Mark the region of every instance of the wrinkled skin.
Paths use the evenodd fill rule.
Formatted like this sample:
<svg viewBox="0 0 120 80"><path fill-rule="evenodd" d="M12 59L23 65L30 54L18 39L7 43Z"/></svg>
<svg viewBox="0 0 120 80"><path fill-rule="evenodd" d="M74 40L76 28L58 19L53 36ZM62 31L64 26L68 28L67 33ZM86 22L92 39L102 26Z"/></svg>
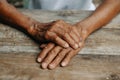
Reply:
<svg viewBox="0 0 120 80"><path fill-rule="evenodd" d="M32 34L32 37L40 42L41 43L49 41L44 38L46 37L44 37L48 29L53 23L54 22L46 23L42 23L35 21L34 21L30 27L29 26L28 32L31 36Z"/></svg>
<svg viewBox="0 0 120 80"><path fill-rule="evenodd" d="M40 53L38 57L39 57L38 60L40 63L41 61L41 67L44 69L48 68L49 69L53 69L60 65L61 66L63 67L68 65L70 61L82 48L82 47L75 50L76 49L68 48L64 48L60 46L58 46L53 43L48 43L47 45L43 45L45 46L41 53Z"/></svg>
<svg viewBox="0 0 120 80"><path fill-rule="evenodd" d="M71 25L67 23L62 20L56 20L58 21L54 21L50 23L44 23L34 22L33 24L29 29L29 33L33 35L32 36L36 39L41 42L51 41L54 42L62 47L66 48L71 47L75 49L76 49L81 46L79 45L82 39L81 38L79 32L76 27Z"/></svg>
<svg viewBox="0 0 120 80"><path fill-rule="evenodd" d="M41 42L50 41L48 42L51 42L46 45L40 45L43 47L43 51L39 54L38 58L38 62L41 62L42 64L42 68L48 68L52 69L57 67L57 65L59 65L66 66L74 55L76 55L80 49L81 49L84 44L84 42L88 35L105 25L117 15L120 11L120 0L103 0L103 1L99 7L88 17L81 21L77 23L77 27L76 27L65 22L61 20L49 23L40 23L36 21L32 20L34 21L32 23L31 18L25 15L20 12L13 6L6 2L8 1L4 0L0 0L0 17L1 17L7 22L20 26L21 27L17 27L20 28L24 30L25 30L37 40ZM81 29L81 24L82 26L85 29ZM87 36L86 34L87 31ZM50 43L53 42L55 43Z"/></svg>
<svg viewBox="0 0 120 80"><path fill-rule="evenodd" d="M68 65L71 59L81 50L84 45L84 42L87 36L87 32L86 31L81 29L81 33L83 40L80 44L81 47L77 49L76 50L69 47L70 48L64 48L57 45L53 43L43 44L39 47L43 48L42 52L38 55L37 61L40 62L41 62L41 67L44 69L48 68L49 69L53 69L57 67L59 65L63 66L63 67Z"/></svg>
<svg viewBox="0 0 120 80"><path fill-rule="evenodd" d="M7 22L11 23L15 25L20 26L19 28L24 29L26 31L28 31L28 34L32 35L35 39L42 43L43 42L44 42L48 41L53 42L61 46L62 47L66 48L71 47L75 49L77 49L79 46L80 40L80 36L78 32L79 32L76 27L74 27L71 25L67 23L62 20L59 20L48 23L41 23L21 13L13 6L9 4L6 0L0 0L0 17L2 17Z"/></svg>

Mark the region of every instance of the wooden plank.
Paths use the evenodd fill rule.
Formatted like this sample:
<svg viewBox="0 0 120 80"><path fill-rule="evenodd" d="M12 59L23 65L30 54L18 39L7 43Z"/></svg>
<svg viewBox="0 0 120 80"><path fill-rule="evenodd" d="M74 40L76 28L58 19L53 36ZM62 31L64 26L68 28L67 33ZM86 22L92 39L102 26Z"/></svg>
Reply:
<svg viewBox="0 0 120 80"><path fill-rule="evenodd" d="M89 16L89 15L93 13L92 11L85 11L79 10L81 11L75 10L67 10L63 11L65 10L61 11L53 11L39 10L19 10L26 15L27 15L39 21L44 22L54 21L55 20L62 19L70 23L75 24L75 23L80 21L84 19ZM115 28L119 29L120 27L120 14L117 16L112 20L110 20L112 21L103 28Z"/></svg>
<svg viewBox="0 0 120 80"><path fill-rule="evenodd" d="M69 66L63 68L59 67L57 69L53 70L44 70L40 69L39 64L35 62L35 60L36 54L32 53L27 54L25 53L19 53L15 54L11 53L9 54L5 53L7 54L0 54L0 80L120 80L120 56L109 56L91 55L78 55L75 57L74 58L69 65Z"/></svg>
<svg viewBox="0 0 120 80"><path fill-rule="evenodd" d="M104 28L98 31L93 34L87 39L86 44L82 51L81 50L79 54L99 54L103 55L101 54L108 55L120 55L120 48L119 50L120 45L119 40L120 42L120 33L119 29ZM30 52L39 53L40 51L38 45L38 44L31 40L31 39L21 32L7 26L1 24L0 27L0 52L4 53L8 53L10 52L14 53L21 52Z"/></svg>
<svg viewBox="0 0 120 80"><path fill-rule="evenodd" d="M120 55L119 52L120 54L119 46L120 48L119 42L120 38L119 33L120 35L119 29L120 23L120 15L118 15L112 22L102 29L95 33L89 37L87 43L85 47L79 54L98 54L115 55ZM7 53L11 52L15 53L20 52L34 52L38 53L40 51L37 44L35 43L29 38L21 32L18 31L14 29L4 25L0 24L0 50L3 54L4 53L8 52ZM91 14L91 12L77 11L59 11L54 12L52 11L41 11L35 10L31 11L27 10L24 11L22 10L23 13L29 16L33 17L33 18L43 22L46 22L58 19L64 19L65 21L73 23L83 19L89 15ZM49 17L48 15L49 13ZM39 15L40 14L42 15Z"/></svg>
<svg viewBox="0 0 120 80"><path fill-rule="evenodd" d="M120 24L120 15L118 15L112 22L105 27L95 33L92 34L87 40L85 48L72 60L68 67L63 68L59 67L57 69L53 70L43 70L40 68L40 64L36 63L36 59L37 55L39 52L38 44L33 41L27 36L23 33L6 25L0 24L0 80L120 80L120 52L119 47L120 47L119 43L120 39L120 28L119 30ZM62 19L68 22L74 23L85 18L86 17L91 14L91 12L69 11L63 11L59 12L59 11L54 12L50 11L41 11L35 10L31 11L27 10L22 10L20 11L29 16L32 16L33 18L43 22L47 22L58 19Z"/></svg>

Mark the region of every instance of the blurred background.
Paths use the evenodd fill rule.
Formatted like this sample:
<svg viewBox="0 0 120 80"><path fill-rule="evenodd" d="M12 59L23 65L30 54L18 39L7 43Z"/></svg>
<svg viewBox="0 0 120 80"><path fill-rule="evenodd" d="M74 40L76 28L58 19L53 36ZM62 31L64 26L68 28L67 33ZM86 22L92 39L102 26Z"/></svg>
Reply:
<svg viewBox="0 0 120 80"><path fill-rule="evenodd" d="M30 0L8 0L9 3L14 5L15 7L20 8L27 8L28 6L28 1ZM100 4L102 0L93 0L94 3L96 7Z"/></svg>
<svg viewBox="0 0 120 80"><path fill-rule="evenodd" d="M24 4L25 6L24 1L26 0L7 0L9 3L14 5L15 7L20 8L24 8Z"/></svg>

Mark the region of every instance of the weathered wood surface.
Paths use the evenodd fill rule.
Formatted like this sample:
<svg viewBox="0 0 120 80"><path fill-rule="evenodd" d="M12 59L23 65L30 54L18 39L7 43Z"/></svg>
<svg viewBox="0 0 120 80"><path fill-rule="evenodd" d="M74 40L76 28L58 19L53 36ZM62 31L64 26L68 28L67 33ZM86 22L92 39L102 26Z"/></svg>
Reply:
<svg viewBox="0 0 120 80"><path fill-rule="evenodd" d="M86 55L79 55L75 57L74 58L71 63L70 63L68 67L60 68L61 67L54 69L56 70L43 70L39 68L39 63L38 65L35 61L36 54L32 53L27 54L21 53L16 54L10 53L8 54L0 54L0 80L120 80L120 56L104 56Z"/></svg>
<svg viewBox="0 0 120 80"><path fill-rule="evenodd" d="M120 15L119 15L114 19L110 23L100 30L94 33L88 38L84 49L73 59L68 67L62 68L58 67L57 69L53 70L43 70L39 68L40 64L36 63L35 59L40 50L39 49L38 44L37 44L24 34L21 32L6 25L0 24L0 80L120 80L120 42L119 44L120 38ZM58 19L62 19L66 21L74 24L76 22L83 19L91 14L93 12L77 11L62 11L58 12L46 11L40 11L36 10L32 11L26 10L21 10L21 12L33 18L43 22L47 22L52 21Z"/></svg>
<svg viewBox="0 0 120 80"><path fill-rule="evenodd" d="M120 15L118 15L115 19L111 21L111 23L105 26L105 27L91 35L88 39L86 43L86 45L84 49L79 53L81 54L99 54L116 55L120 55L120 43L119 45L120 37L120 30L119 32L120 26ZM6 53L13 52L11 53L26 52L33 52L38 53L40 51L38 45L34 42L28 37L21 32L12 28L9 27L2 24L0 24L0 52L2 53ZM59 19L62 19L66 21L74 24L74 23L79 21L83 19L92 13L90 12L72 11L63 11L59 12L45 11L37 11L39 10L29 11L27 10L23 12L23 13L29 16L42 22L47 22Z"/></svg>

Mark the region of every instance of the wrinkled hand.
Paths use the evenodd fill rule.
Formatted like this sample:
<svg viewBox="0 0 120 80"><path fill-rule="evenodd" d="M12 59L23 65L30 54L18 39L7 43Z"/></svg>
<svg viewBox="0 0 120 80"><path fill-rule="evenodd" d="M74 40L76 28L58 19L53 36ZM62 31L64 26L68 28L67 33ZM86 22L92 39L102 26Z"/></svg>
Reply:
<svg viewBox="0 0 120 80"><path fill-rule="evenodd" d="M75 49L76 49L80 47L79 43L80 43L82 39L81 40L80 34L76 27L67 23L62 20L57 20L59 21L55 21L47 31L45 37L46 39L52 41L57 44L61 46L62 47L66 48L71 47Z"/></svg>
<svg viewBox="0 0 120 80"><path fill-rule="evenodd" d="M82 47L77 49L76 50L69 47L70 48L65 48L58 46L53 43L49 43L46 45L41 45L42 48L44 48L40 54L38 56L38 60L36 61L41 62L41 67L44 69L48 68L49 69L53 69L57 67L58 65L63 66L63 67L68 65L70 61L82 48ZM83 42L82 45L83 46Z"/></svg>
<svg viewBox="0 0 120 80"><path fill-rule="evenodd" d="M68 48L64 48L53 43L48 43L46 46L45 44L41 45L41 49L42 47L43 49L38 56L37 61L40 62L41 62L41 66L43 69L50 68L48 69L53 69L57 67L59 65L63 66L67 66L72 58L81 50L84 45L84 43L86 39L88 36L86 29L83 29L81 26L80 29L81 27L80 32L81 36L83 40L81 40L83 41L79 43L81 47L77 49L74 49L70 47Z"/></svg>
<svg viewBox="0 0 120 80"><path fill-rule="evenodd" d="M49 23L44 23L34 22L34 25L31 26L29 30L29 33L32 34L33 37L37 40L41 42L51 41L57 44L62 47L67 48L71 46L72 48L76 49L81 46L79 45L81 40L80 34L78 30L77 31L76 27L64 22L65 21L59 20L58 21L54 21Z"/></svg>
<svg viewBox="0 0 120 80"><path fill-rule="evenodd" d="M45 35L48 29L54 22L45 23L41 23L36 21L33 21L32 25L29 27L28 32L31 36L32 34L32 37L41 43L45 42L49 41L45 39Z"/></svg>

